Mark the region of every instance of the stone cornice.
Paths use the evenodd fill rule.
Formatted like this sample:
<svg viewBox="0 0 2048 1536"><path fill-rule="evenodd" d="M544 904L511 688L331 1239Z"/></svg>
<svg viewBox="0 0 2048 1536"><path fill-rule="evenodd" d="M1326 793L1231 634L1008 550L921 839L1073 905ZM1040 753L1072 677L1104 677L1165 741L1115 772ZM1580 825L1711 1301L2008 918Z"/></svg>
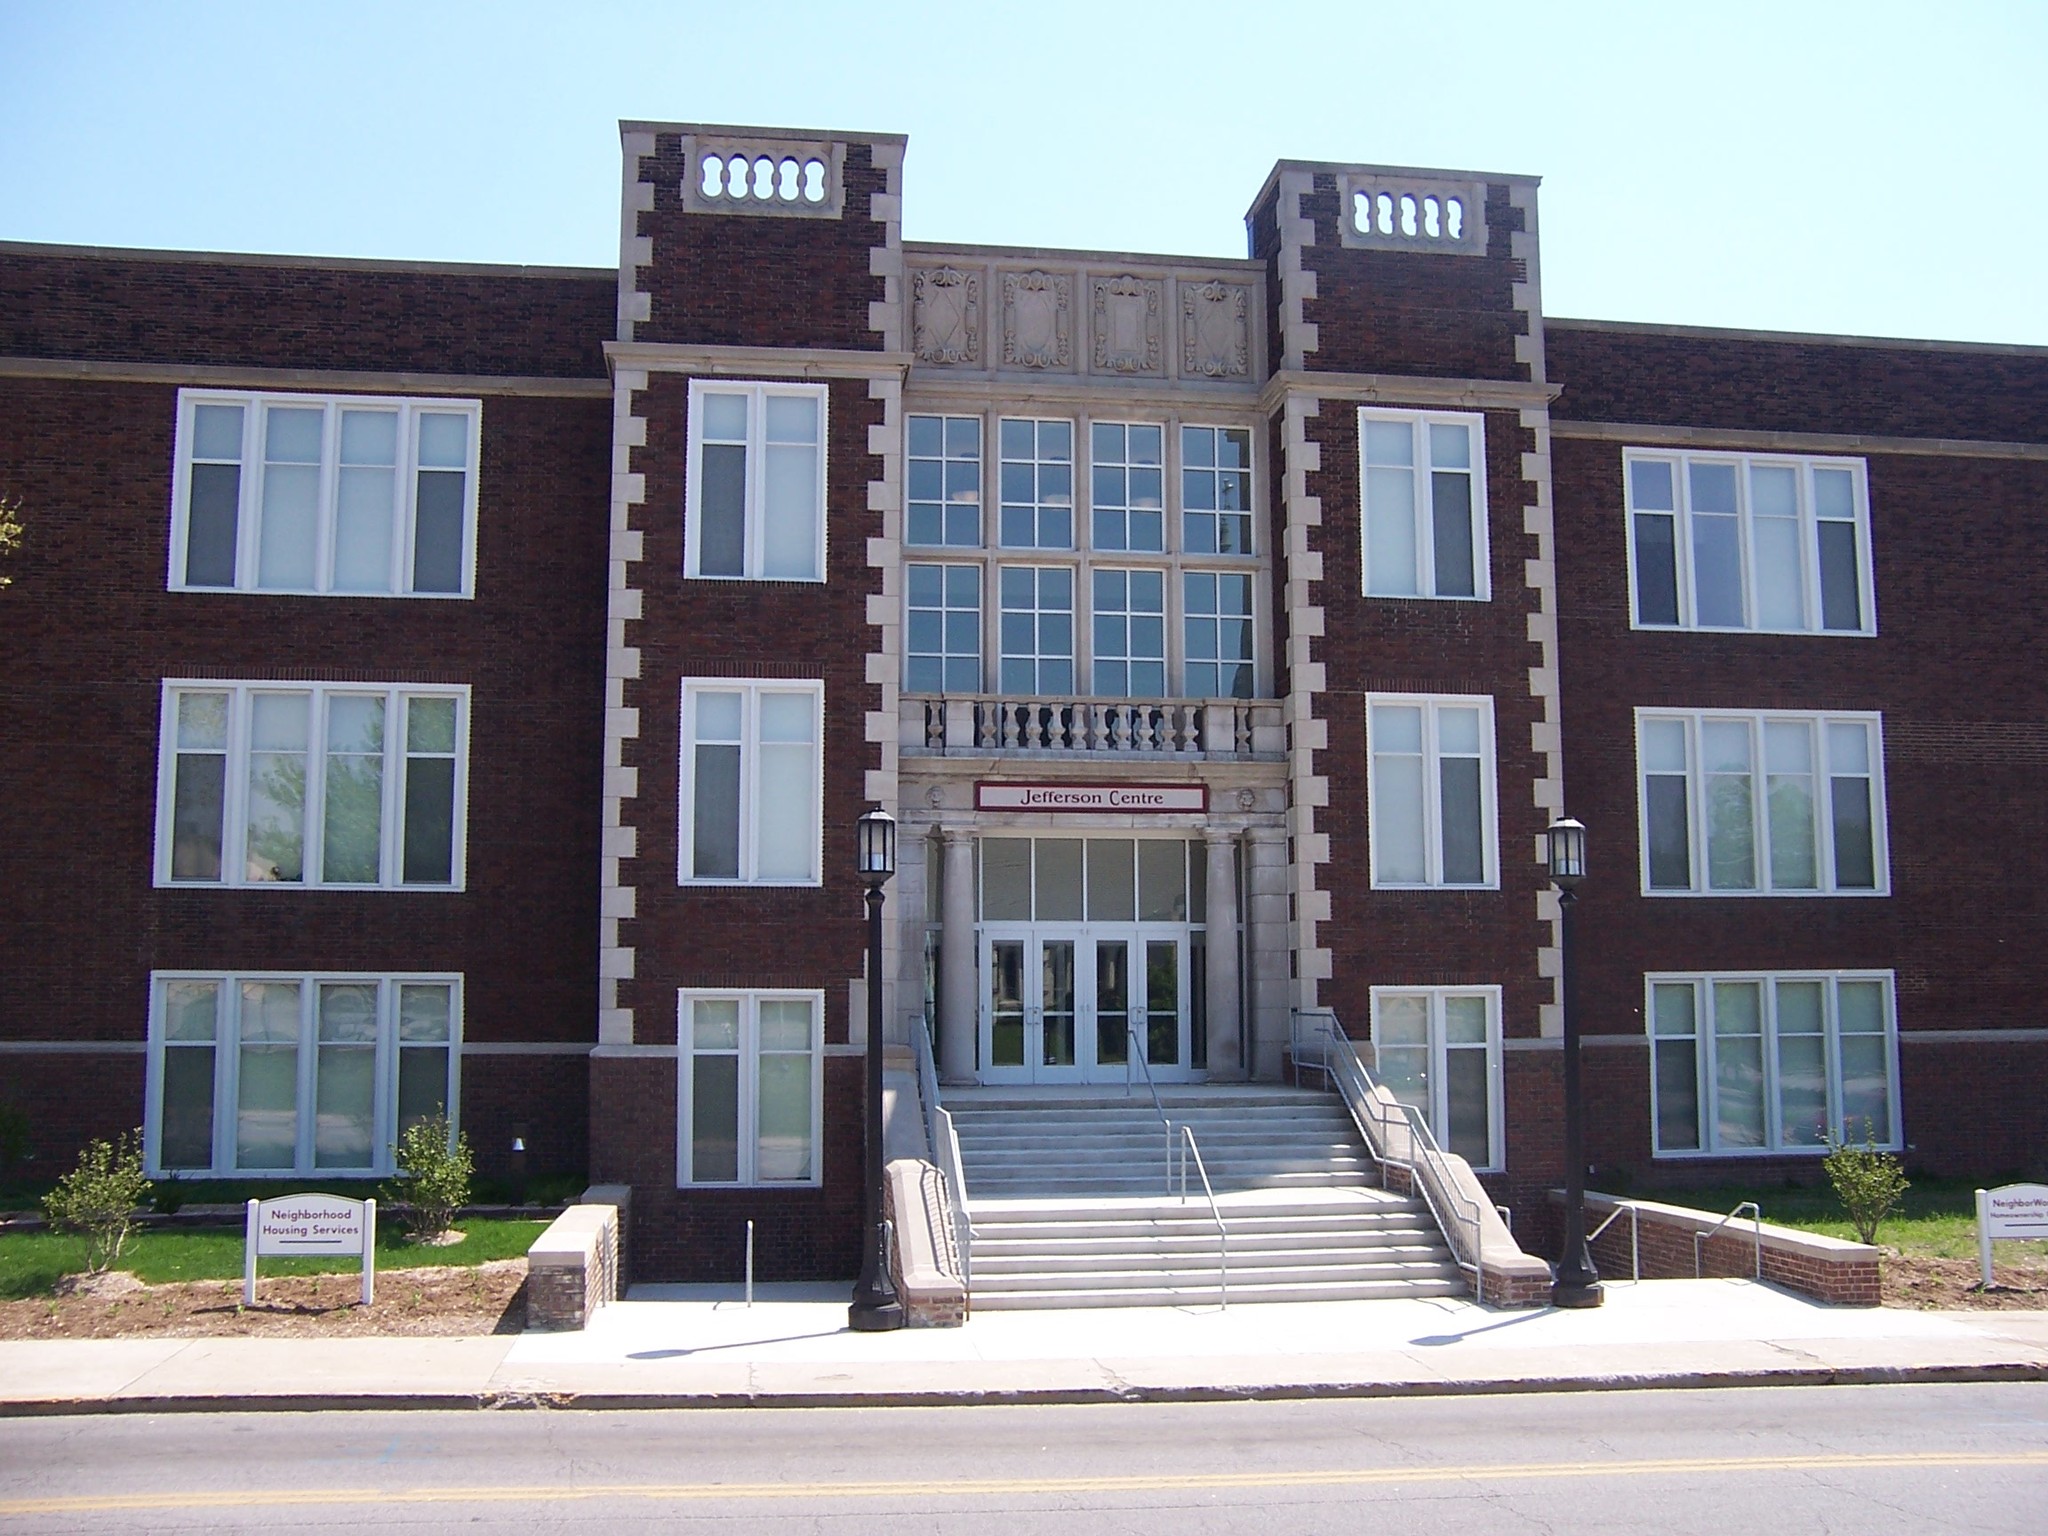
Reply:
<svg viewBox="0 0 2048 1536"><path fill-rule="evenodd" d="M608 361L614 369L625 366L650 372L668 372L740 378L882 378L903 381L913 360L908 352L812 348L787 348L610 341L603 346Z"/></svg>

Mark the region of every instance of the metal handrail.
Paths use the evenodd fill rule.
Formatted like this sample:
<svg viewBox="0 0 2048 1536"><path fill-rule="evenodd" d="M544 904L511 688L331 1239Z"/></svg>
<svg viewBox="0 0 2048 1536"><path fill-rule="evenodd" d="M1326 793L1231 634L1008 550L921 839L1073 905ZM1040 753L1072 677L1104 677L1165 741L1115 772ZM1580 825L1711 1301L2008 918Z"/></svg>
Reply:
<svg viewBox="0 0 2048 1536"><path fill-rule="evenodd" d="M1443 1153L1421 1112L1396 1100L1395 1105L1418 1156L1412 1160L1390 1157L1386 1132L1396 1122L1373 1095L1378 1086L1332 1012L1294 1010L1291 1052L1298 1066L1304 1062L1300 1032L1304 1020L1315 1019L1320 1059L1307 1065L1323 1073L1336 1088L1381 1165L1383 1187L1389 1165L1407 1169L1411 1188L1419 1188L1439 1227L1448 1237L1453 1222L1470 1233L1470 1261L1453 1252L1454 1261L1474 1275L1475 1295L1484 1298L1483 1207L1456 1189ZM1446 1212L1438 1194L1467 1208Z"/></svg>
<svg viewBox="0 0 2048 1536"><path fill-rule="evenodd" d="M1753 1279L1761 1281L1761 1216L1759 1204L1753 1201L1742 1201L1707 1230L1694 1233L1695 1263L1695 1278L1702 1278L1704 1244L1730 1222L1739 1218L1746 1209L1750 1213L1754 1224L1754 1256Z"/></svg>
<svg viewBox="0 0 2048 1536"><path fill-rule="evenodd" d="M1625 1212L1629 1215L1631 1227L1631 1247L1632 1283L1640 1283L1640 1261L1638 1209L1634 1202L1621 1201L1587 1237L1586 1242L1589 1247Z"/></svg>
<svg viewBox="0 0 2048 1536"><path fill-rule="evenodd" d="M1175 1123L1166 1115L1150 1070L1145 1045L1138 1023L1127 1014L1126 1019L1126 1097L1130 1095L1132 1081L1131 1070L1134 1061L1140 1070L1163 1128L1166 1140L1164 1170L1168 1195L1172 1194L1175 1147Z"/></svg>
<svg viewBox="0 0 2048 1536"><path fill-rule="evenodd" d="M1184 1123L1180 1126L1181 1142L1176 1146L1181 1201L1187 1200L1186 1159L1192 1154L1219 1236L1219 1309L1227 1310L1228 1269L1227 1226L1222 1216L1192 1128Z"/></svg>
<svg viewBox="0 0 2048 1536"><path fill-rule="evenodd" d="M928 1146L942 1176L945 1199L962 1286L971 1290L971 1228L961 1150L952 1118L940 1103L938 1079L928 1029L920 1018L913 1018L910 1031L913 1042L920 1098L925 1112Z"/></svg>

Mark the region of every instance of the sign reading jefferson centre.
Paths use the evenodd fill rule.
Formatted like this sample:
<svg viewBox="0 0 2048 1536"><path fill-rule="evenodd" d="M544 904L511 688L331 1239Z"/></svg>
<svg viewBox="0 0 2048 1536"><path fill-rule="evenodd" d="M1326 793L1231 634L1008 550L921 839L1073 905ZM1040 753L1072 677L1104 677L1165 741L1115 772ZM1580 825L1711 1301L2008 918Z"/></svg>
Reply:
<svg viewBox="0 0 2048 1536"><path fill-rule="evenodd" d="M984 781L976 785L976 805L979 810L1061 811L1133 814L1201 813L1207 810L1207 786L1202 784L1102 784L994 782Z"/></svg>

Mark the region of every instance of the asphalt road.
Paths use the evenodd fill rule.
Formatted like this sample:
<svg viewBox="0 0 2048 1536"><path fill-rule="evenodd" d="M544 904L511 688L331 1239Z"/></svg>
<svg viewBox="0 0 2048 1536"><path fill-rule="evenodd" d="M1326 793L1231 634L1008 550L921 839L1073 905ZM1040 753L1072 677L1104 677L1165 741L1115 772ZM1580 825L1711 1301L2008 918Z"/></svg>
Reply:
<svg viewBox="0 0 2048 1536"><path fill-rule="evenodd" d="M1770 1389L1228 1404L843 1410L542 1411L112 1416L0 1420L0 1527L10 1531L561 1531L1027 1533L1389 1532L1854 1532L2040 1532L2048 1515L2048 1384Z"/></svg>

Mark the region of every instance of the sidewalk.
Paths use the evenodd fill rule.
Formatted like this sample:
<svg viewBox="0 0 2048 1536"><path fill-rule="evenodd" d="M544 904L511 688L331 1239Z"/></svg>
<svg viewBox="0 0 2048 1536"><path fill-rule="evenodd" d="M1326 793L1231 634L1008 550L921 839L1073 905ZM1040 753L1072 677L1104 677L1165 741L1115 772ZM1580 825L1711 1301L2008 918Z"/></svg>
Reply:
<svg viewBox="0 0 2048 1536"><path fill-rule="evenodd" d="M600 1312L587 1332L477 1338L0 1341L0 1416L58 1412L517 1406L581 1407L816 1406L1444 1394L1727 1385L2048 1379L2048 1312L1926 1312L1832 1308L1747 1280L1701 1280L1612 1285L1596 1312L1494 1311L1457 1299L981 1314L963 1328L860 1336L846 1330L846 1287L760 1286L750 1310L730 1288L647 1286Z"/></svg>

